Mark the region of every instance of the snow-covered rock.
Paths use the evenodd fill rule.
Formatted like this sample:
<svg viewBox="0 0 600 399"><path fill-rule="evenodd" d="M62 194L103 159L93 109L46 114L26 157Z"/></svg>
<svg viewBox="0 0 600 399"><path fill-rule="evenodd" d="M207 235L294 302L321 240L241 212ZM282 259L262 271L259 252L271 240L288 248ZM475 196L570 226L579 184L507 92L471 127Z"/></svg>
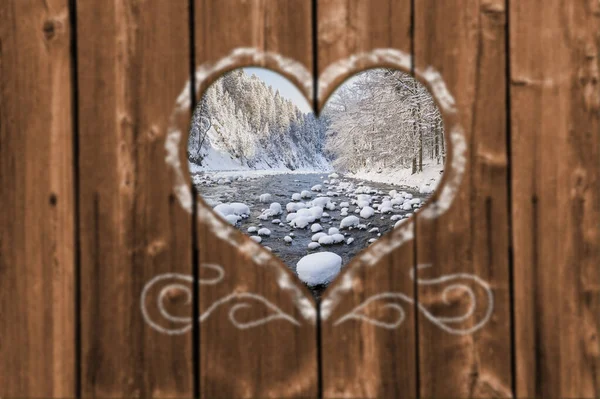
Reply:
<svg viewBox="0 0 600 399"><path fill-rule="evenodd" d="M269 229L265 228L262 228L258 230L258 235L261 236L269 236L271 235L271 231Z"/></svg>
<svg viewBox="0 0 600 399"><path fill-rule="evenodd" d="M261 243L262 242L262 238L259 236L251 236L250 238L254 241L258 243Z"/></svg>
<svg viewBox="0 0 600 399"><path fill-rule="evenodd" d="M303 198L302 197L300 193L296 193L292 194L292 198L291 196L292 201L299 201Z"/></svg>
<svg viewBox="0 0 600 399"><path fill-rule="evenodd" d="M301 193L301 198L305 198L308 199L312 197L312 193L311 192L307 190L303 190Z"/></svg>
<svg viewBox="0 0 600 399"><path fill-rule="evenodd" d="M332 227L328 229L328 234L331 235L337 234L339 233L339 229L334 227Z"/></svg>
<svg viewBox="0 0 600 399"><path fill-rule="evenodd" d="M293 241L292 237L288 236L286 236L285 235L284 240L287 243L291 243Z"/></svg>
<svg viewBox="0 0 600 399"><path fill-rule="evenodd" d="M333 237L329 235L323 235L318 241L319 244L322 245L331 245L335 242Z"/></svg>
<svg viewBox="0 0 600 399"><path fill-rule="evenodd" d="M295 228L299 228L301 229L305 228L312 222L311 218L305 216L301 216L297 215L290 223L290 225Z"/></svg>
<svg viewBox="0 0 600 399"><path fill-rule="evenodd" d="M271 202L269 209L271 211L271 215L273 216L282 214L283 213L281 204L276 202L272 203Z"/></svg>
<svg viewBox="0 0 600 399"><path fill-rule="evenodd" d="M311 187L312 192L313 191L320 192L322 189L322 185L320 184L318 184Z"/></svg>
<svg viewBox="0 0 600 399"><path fill-rule="evenodd" d="M319 253L310 254L305 256L299 260L296 266L296 271L300 280L311 286L330 283L339 273L341 269L342 258L337 254L330 252L317 252Z"/></svg>
<svg viewBox="0 0 600 399"><path fill-rule="evenodd" d="M327 234L323 232L318 232L320 233L313 234L313 236L311 238L312 241L318 242L321 237L327 236Z"/></svg>
<svg viewBox="0 0 600 399"><path fill-rule="evenodd" d="M348 245L352 243L352 241L353 243L355 239L351 237L346 240L346 244L348 244Z"/></svg>
<svg viewBox="0 0 600 399"><path fill-rule="evenodd" d="M333 239L333 243L335 243L335 244L344 242L345 237L341 234L338 233L336 234L331 235L332 239Z"/></svg>
<svg viewBox="0 0 600 399"><path fill-rule="evenodd" d="M360 215L363 218L369 218L373 216L374 214L374 209L368 206L366 207L365 207L361 210Z"/></svg>
<svg viewBox="0 0 600 399"><path fill-rule="evenodd" d="M238 224L237 223L241 218L240 216L233 214L231 214L229 215L223 217L231 224L234 225Z"/></svg>
<svg viewBox="0 0 600 399"><path fill-rule="evenodd" d="M354 227L358 226L360 221L358 217L354 216L348 216L343 219L342 219L340 223L340 227L341 229Z"/></svg>
<svg viewBox="0 0 600 399"><path fill-rule="evenodd" d="M316 223L311 225L311 231L314 233L316 233L323 230L323 228L320 224Z"/></svg>
<svg viewBox="0 0 600 399"><path fill-rule="evenodd" d="M267 193L266 193L259 195L259 201L262 203L266 203L270 202L272 198L271 194Z"/></svg>
<svg viewBox="0 0 600 399"><path fill-rule="evenodd" d="M310 242L307 247L308 247L309 250L312 250L316 249L320 247L320 244L317 242Z"/></svg>

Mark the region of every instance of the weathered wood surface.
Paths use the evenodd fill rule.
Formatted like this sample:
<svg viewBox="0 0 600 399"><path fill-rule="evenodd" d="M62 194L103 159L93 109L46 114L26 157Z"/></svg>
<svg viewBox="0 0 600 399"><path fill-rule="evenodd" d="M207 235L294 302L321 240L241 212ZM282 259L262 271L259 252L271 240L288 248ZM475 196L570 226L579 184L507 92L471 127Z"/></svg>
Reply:
<svg viewBox="0 0 600 399"><path fill-rule="evenodd" d="M503 0L481 2L475 1L441 2L425 0L415 3L414 48L415 67L423 69L430 66L439 71L456 102L456 108L466 143L466 166L460 187L449 210L435 220L417 216L417 265L431 264L430 268L419 272L419 278L431 278L458 273L472 273L489 283L494 295L493 316L487 325L473 334L459 335L443 331L420 314L417 328L419 339L419 392L424 397L478 397L485 396L506 397L512 395L511 366L511 326L509 276L509 237L507 159L506 53L505 48L506 11ZM430 308L435 314L450 316L464 314L470 303L469 296L450 290L446 303L439 289L432 290L425 286L418 290L419 301ZM478 289L477 306L474 316L465 326L484 318L487 297ZM447 164L444 178L457 172ZM453 139L453 132L446 132L447 142ZM459 155L453 153L450 162Z"/></svg>
<svg viewBox="0 0 600 399"><path fill-rule="evenodd" d="M188 7L185 2L153 0L142 4L134 1L116 2L77 1L77 37L79 133L79 187L81 272L81 394L86 397L193 396L192 335L171 336L158 333L146 324L140 311L140 294L145 284L157 275L169 272L192 273L191 215L180 206L173 193L173 178L165 163L165 136L173 104L190 73ZM184 304L187 299L183 291L172 290L167 301ZM180 316L192 316L192 306L184 307Z"/></svg>
<svg viewBox="0 0 600 399"><path fill-rule="evenodd" d="M46 3L23 1L4 1L0 3L0 396L65 397L75 395L76 352L75 329L75 209L73 177L73 85L70 52L70 31L69 12L66 0L53 0Z"/></svg>
<svg viewBox="0 0 600 399"><path fill-rule="evenodd" d="M211 223L204 219L200 210L201 219L198 224L198 245L201 264L220 265L224 270L224 278L219 284L200 286L199 307L201 315L221 299L233 293L251 293L262 297L298 321L299 326L284 320L275 320L247 329L240 329L233 325L229 313L236 305L245 304L252 306L236 312L236 317L241 323L264 319L274 313L256 299L239 297L223 304L200 325L200 397L247 398L318 397L317 341L315 320L306 320L299 310L291 291L282 289L279 268L284 268L289 279L296 279L278 259L264 260L267 251L238 230L229 240L218 238L211 230ZM302 0L280 1L197 0L195 4L196 65L213 62L228 55L236 48L254 48L266 53L276 53L300 62L308 72L312 70L312 19L311 2ZM235 67L256 65L274 68L276 64L269 56L265 59L249 54L235 61ZM300 287L306 299L316 315L313 298L307 289ZM299 87L304 83L285 73ZM197 94L201 95L206 83Z"/></svg>
<svg viewBox="0 0 600 399"><path fill-rule="evenodd" d="M591 0L559 1L314 0L160 0L109 2L52 0L44 3L11 0L0 3L0 397L132 396L183 397L377 397L600 396L600 158L600 4ZM302 315L290 292L280 290L274 270L253 257L266 253L257 247L241 254L239 247L253 247L241 233L228 240L216 238L206 218L195 222L172 191L175 178L165 164L165 137L175 102L191 77L191 67L215 61L242 46L279 54L322 72L341 59L376 48L391 47L412 55L417 70L430 66L439 71L454 98L467 145L465 174L452 207L437 220L418 219L414 240L367 268L359 267L352 288L318 328ZM400 292L428 307L436 315L451 316L465 312L469 297L451 291L445 304L440 289L425 289L409 279L416 266L431 263L433 267L419 272L421 278L469 272L488 282L494 295L494 311L488 324L473 334L455 335L442 330L408 304L405 321L390 331L351 319L336 326L335 321L378 292ZM173 272L213 279L205 264L222 265L225 275L222 283L200 287L196 305L183 288L172 288L166 294L165 305L180 317L198 316L226 294L248 292L260 295L300 322L300 327L281 320L240 331L228 319L233 306L248 302L253 308L237 308L236 314L242 323L270 315L270 310L240 297L210 314L202 323L187 323L188 333L168 336L150 327L139 310L145 304L155 320L158 285L143 305L139 295L153 277ZM276 58L258 58L246 53L233 66L258 65L277 68ZM469 327L483 316L486 296L476 289L480 306L463 327ZM319 105L347 75L339 75L318 99ZM186 137L188 113L183 110L177 123ZM368 314L385 319L391 315L374 307ZM180 328L182 324L162 321L164 329ZM355 69L375 66L362 61ZM306 83L283 73L297 85Z"/></svg>
<svg viewBox="0 0 600 399"><path fill-rule="evenodd" d="M510 1L510 67L512 174L512 208L514 255L516 394L521 397L599 397L600 392L600 87L598 83L600 60L600 3L592 1L528 1Z"/></svg>
<svg viewBox="0 0 600 399"><path fill-rule="evenodd" d="M335 323L374 295L386 292L399 292L414 298L412 279L408 276L414 264L414 254L412 242L408 242L370 267L357 258L344 268L356 268L356 273L352 281L352 291L340 294L342 299L321 323L323 397L417 397L415 318L411 306L400 303L406 311L407 317L397 329L386 329L356 320L349 320L340 324ZM318 25L318 66L320 74L333 64L351 56L379 48L396 48L410 54L411 48L410 28L411 24L411 1L372 0L350 1L319 0L317 5ZM364 61L356 64L356 68L334 80L318 100L321 107L325 104L327 98L342 81L363 69L377 66ZM382 308L380 301L366 308L369 315L391 322L396 316L393 310ZM325 299L340 286L342 281L336 280L324 295ZM390 240L388 236L380 240Z"/></svg>

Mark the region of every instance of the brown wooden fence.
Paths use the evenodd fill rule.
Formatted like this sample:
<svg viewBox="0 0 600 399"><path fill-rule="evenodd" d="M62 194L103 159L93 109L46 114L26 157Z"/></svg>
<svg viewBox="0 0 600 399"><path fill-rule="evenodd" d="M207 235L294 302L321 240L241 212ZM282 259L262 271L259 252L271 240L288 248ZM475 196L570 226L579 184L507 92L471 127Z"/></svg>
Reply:
<svg viewBox="0 0 600 399"><path fill-rule="evenodd" d="M594 0L25 0L3 0L0 11L0 397L203 397L207 398L296 397L600 397L600 2ZM295 282L281 264L240 233L226 230L191 196L183 155L193 95L197 97L218 72L244 65L263 65L280 72L305 89L307 95L318 86L317 105L352 71L389 62L389 55L421 78L436 70L454 99L453 123L461 127L445 179L462 174L451 207L434 219L422 215L347 267L355 271L330 286L319 312L309 292ZM232 63L214 64L233 52Z"/></svg>

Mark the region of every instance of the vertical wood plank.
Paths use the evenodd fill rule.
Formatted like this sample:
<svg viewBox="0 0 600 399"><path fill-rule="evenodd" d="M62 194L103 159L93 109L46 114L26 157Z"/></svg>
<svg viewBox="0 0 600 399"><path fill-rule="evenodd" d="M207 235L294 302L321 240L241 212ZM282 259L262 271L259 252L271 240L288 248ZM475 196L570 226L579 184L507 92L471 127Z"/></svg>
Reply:
<svg viewBox="0 0 600 399"><path fill-rule="evenodd" d="M488 283L494 295L492 316L488 323L475 333L460 335L443 331L420 313L418 319L419 346L420 392L423 397L511 397L511 344L509 272L509 235L507 157L506 57L505 53L506 15L504 0L442 2L431 0L415 1L415 66L422 69L431 66L439 72L456 101L456 107L467 144L466 167L460 188L449 210L439 218L427 219L420 214L417 218L417 265L432 264L417 274L423 279L462 273L474 274ZM462 295L460 290L450 290L446 299L440 286L419 286L417 296L420 302L437 316L457 316L465 313L470 302L468 295ZM477 303L475 314L461 326L468 329L484 318L487 306L491 304L484 292L473 287ZM446 173L452 172L447 164Z"/></svg>
<svg viewBox="0 0 600 399"><path fill-rule="evenodd" d="M68 4L66 0L54 0L44 3L29 1L4 1L0 6L0 397L67 397L75 395L75 366L74 215L73 146L72 60L70 54L70 28Z"/></svg>
<svg viewBox="0 0 600 399"><path fill-rule="evenodd" d="M600 206L600 89L598 84L600 60L600 3L592 1L557 1L510 1L511 116L512 126L513 210L514 230L516 353L516 389L518 397L600 397Z"/></svg>
<svg viewBox="0 0 600 399"><path fill-rule="evenodd" d="M187 2L154 0L145 1L99 2L86 0L77 2L79 111L80 127L80 186L82 363L82 395L108 397L191 396L193 392L192 335L164 335L151 328L142 318L140 296L146 283L156 276L166 272L192 273L191 215L182 209L173 194L173 178L165 162L165 139L168 122L176 99L189 76L189 18ZM183 304L187 298L182 291L172 290L166 300L169 305ZM192 307L187 305L179 316L192 317Z"/></svg>
<svg viewBox="0 0 600 399"><path fill-rule="evenodd" d="M414 317L411 305L403 306L407 316L399 327L391 330L354 320L336 324L339 319L373 296L385 292L401 293L413 298L413 283L409 276L414 263L413 243L408 242L370 267L359 266L357 259L344 267L356 267L357 271L352 281L352 292L343 295L340 301L321 323L323 397L369 398L382 397L416 397L416 354ZM409 54L411 50L411 0L400 1L384 0L371 1L363 0L355 1L319 0L317 4L318 32L318 67L320 73L339 60L378 48L390 48L399 49ZM321 107L339 83L351 76L339 75L329 87L324 96L318 99ZM325 299L342 281L336 280L324 295ZM356 72L366 68L379 66L358 62ZM388 236L380 240L391 240Z"/></svg>
<svg viewBox="0 0 600 399"><path fill-rule="evenodd" d="M242 321L260 320L272 314L272 310L267 309L264 304L250 298L237 297L221 305L200 325L200 397L252 398L317 397L317 357L315 320L309 321L303 317L291 293L282 286L278 268L286 269L287 279L295 278L277 258L265 259L266 252L241 232L236 231L229 240L217 237L207 220L201 216L198 226L198 245L201 264L216 264L224 269L224 278L219 284L200 286L199 310L202 315L220 300L234 293L240 294L251 293L262 297L299 322L299 326L280 319L245 329L236 328L231 321L233 306L247 304L251 306L239 310L235 316ZM274 52L299 62L310 72L312 68L312 20L310 0L281 1L277 0L195 0L196 66L216 61L238 48L253 48L267 52ZM276 64L249 56L238 60L238 66L256 65L274 68ZM309 290L301 290L309 306L314 303ZM299 86L305 83L284 74ZM198 96L208 84L203 81Z"/></svg>

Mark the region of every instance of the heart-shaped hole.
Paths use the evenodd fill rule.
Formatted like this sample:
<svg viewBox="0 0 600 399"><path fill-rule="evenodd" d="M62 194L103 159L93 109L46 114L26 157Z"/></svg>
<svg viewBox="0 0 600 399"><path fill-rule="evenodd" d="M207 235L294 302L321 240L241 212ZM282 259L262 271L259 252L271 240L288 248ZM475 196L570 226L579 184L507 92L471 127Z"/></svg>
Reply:
<svg viewBox="0 0 600 399"><path fill-rule="evenodd" d="M318 297L353 257L422 208L442 178L446 151L442 116L430 92L413 77L400 71L382 68L364 71L347 80L332 94L318 117L299 90L281 75L263 68L241 68L227 73L213 83L204 93L193 114L188 143L189 169L194 183L206 204L224 219L279 256Z"/></svg>

